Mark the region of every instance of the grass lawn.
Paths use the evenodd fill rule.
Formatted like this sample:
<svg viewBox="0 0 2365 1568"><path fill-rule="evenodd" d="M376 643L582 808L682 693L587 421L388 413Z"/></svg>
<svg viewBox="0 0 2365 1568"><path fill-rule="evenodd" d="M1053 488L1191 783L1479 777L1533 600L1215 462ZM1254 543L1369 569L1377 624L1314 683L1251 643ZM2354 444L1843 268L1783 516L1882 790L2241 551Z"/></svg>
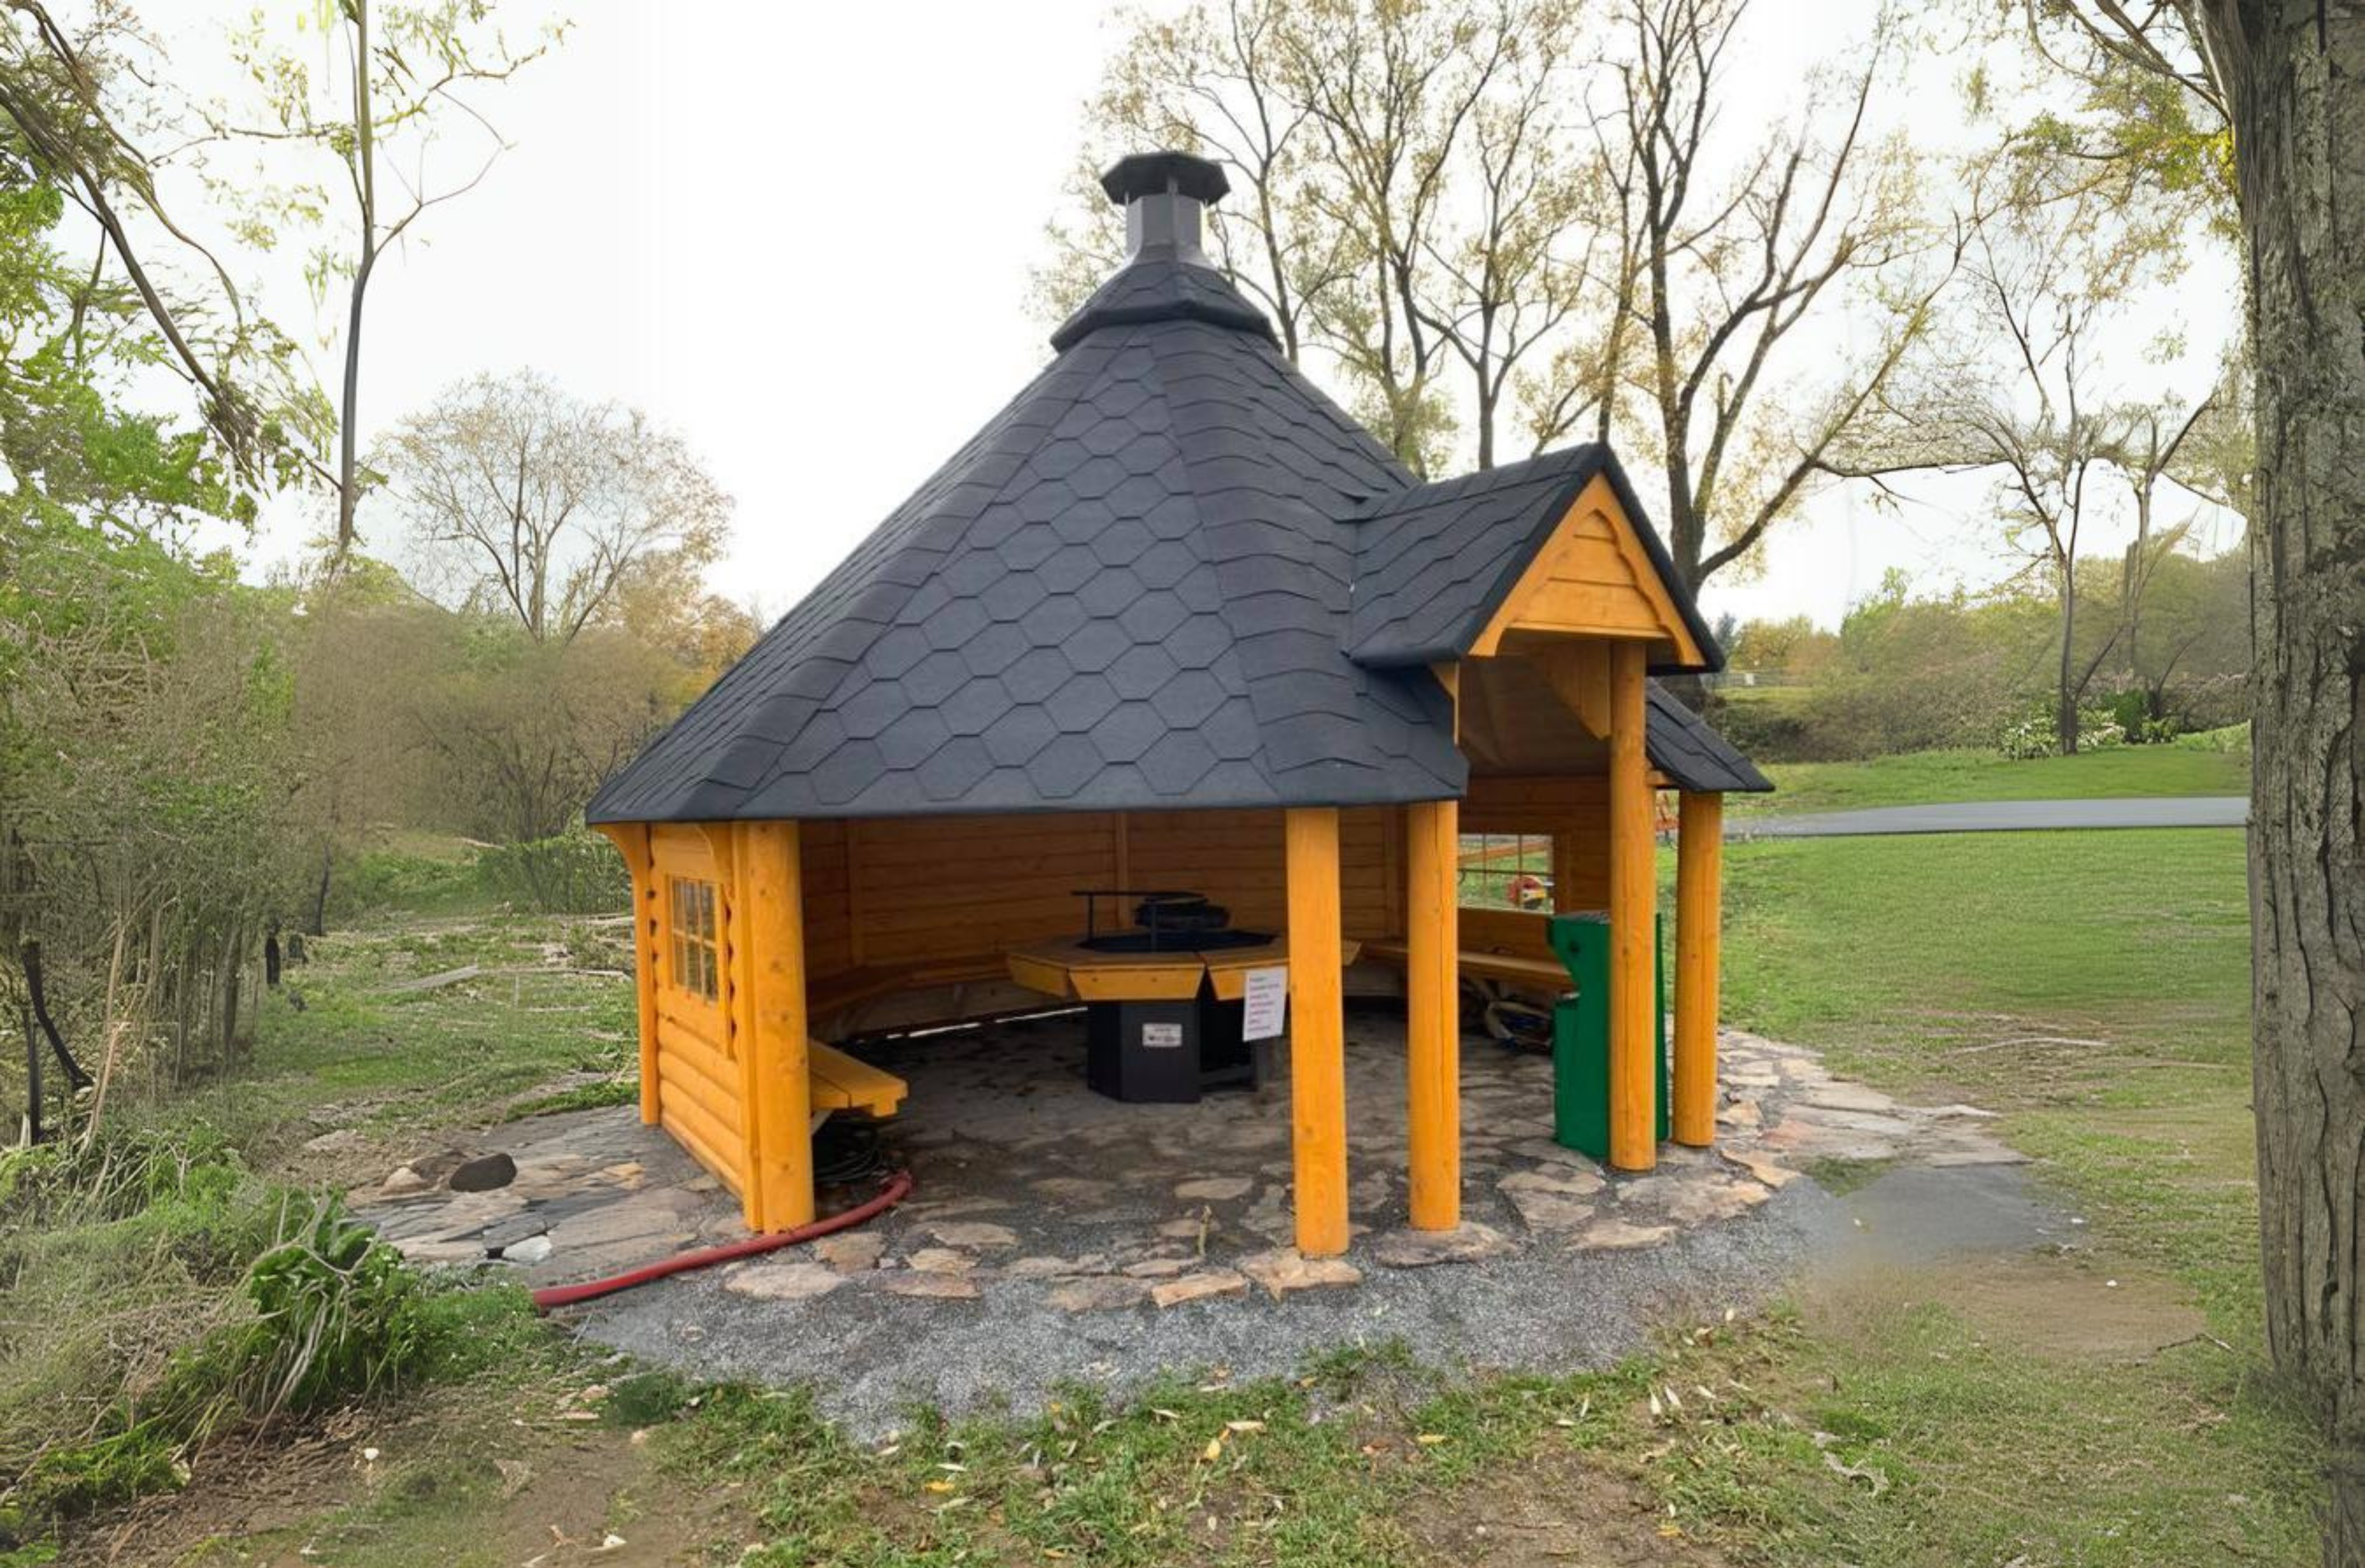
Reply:
<svg viewBox="0 0 2365 1568"><path fill-rule="evenodd" d="M818 1417L805 1392L692 1388L559 1342L474 1382L366 1406L322 1436L225 1462L284 1474L287 1503L269 1518L197 1481L153 1526L158 1562L505 1562L616 1534L652 1562L695 1556L772 1565L1611 1563L2146 1568L2312 1561L2316 1449L2262 1372L2247 1110L2245 907L2241 836L2219 831L1744 843L1731 847L1726 1013L1734 1024L1825 1047L1839 1069L1889 1088L1990 1106L2046 1182L2090 1220L2090 1256L2010 1260L1998 1271L1809 1281L1792 1305L1758 1321L1674 1320L1654 1354L1607 1373L1467 1377L1375 1335L1283 1379L1239 1383L1218 1367L1177 1369L1174 1383L1121 1408L1080 1387L1040 1419L946 1422L920 1409L894 1439L858 1444ZM331 942L299 981L305 1010L274 1000L252 1075L199 1101L302 1167L300 1113L328 1104L376 1137L535 1102L538 1084L572 1095L621 1093L631 1005L596 924L491 920L406 927ZM2093 1351L2047 1292L2121 1279L2138 1342ZM462 987L401 992L399 980L471 962L487 972ZM2199 1326L2139 1335L2160 1313Z"/></svg>
<svg viewBox="0 0 2365 1568"><path fill-rule="evenodd" d="M1855 762L1767 764L1763 769L1777 787L1776 794L1730 797L1727 810L1736 816L1926 803L2005 800L2247 795L2249 785L2248 750L2171 744L2086 751L2073 756L2013 760L1993 751L1965 749L1905 754Z"/></svg>

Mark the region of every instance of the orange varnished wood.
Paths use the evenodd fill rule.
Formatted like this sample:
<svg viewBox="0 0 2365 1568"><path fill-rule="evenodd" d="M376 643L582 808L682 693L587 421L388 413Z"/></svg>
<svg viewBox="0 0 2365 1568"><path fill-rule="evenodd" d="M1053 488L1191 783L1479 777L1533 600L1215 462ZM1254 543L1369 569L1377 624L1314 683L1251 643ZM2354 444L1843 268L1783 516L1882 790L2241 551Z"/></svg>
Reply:
<svg viewBox="0 0 2365 1568"><path fill-rule="evenodd" d="M1458 892L1459 845L1456 801L1416 803L1405 811L1406 840L1407 1107L1410 1222L1416 1229L1450 1230L1460 1222Z"/></svg>
<svg viewBox="0 0 2365 1568"><path fill-rule="evenodd" d="M658 1044L656 963L659 911L650 851L650 831L645 823L602 824L600 830L616 846L626 865L629 879L638 1022L639 1112L643 1124L655 1126L660 1118L657 1059Z"/></svg>
<svg viewBox="0 0 2365 1568"><path fill-rule="evenodd" d="M1721 923L1721 795L1685 792L1680 798L1677 876L1676 965L1673 1039L1671 1133L1678 1143L1705 1148L1714 1141L1717 1096L1717 1031Z"/></svg>
<svg viewBox="0 0 2365 1568"><path fill-rule="evenodd" d="M1608 909L1610 921L1609 1072L1609 1163L1620 1170L1645 1170L1655 1165L1653 1038L1653 910L1655 885L1653 826L1653 801L1643 749L1645 649L1639 642L1614 644L1611 660Z"/></svg>
<svg viewBox="0 0 2365 1568"><path fill-rule="evenodd" d="M813 1058L808 1040L799 825L791 822L762 822L738 824L739 922L748 950L743 963L747 995L742 1010L750 1030L751 1096L749 1158L763 1229L777 1230L806 1224L815 1216L810 1120L822 1064Z"/></svg>
<svg viewBox="0 0 2365 1568"><path fill-rule="evenodd" d="M1472 646L1473 655L1490 656L1501 651L1506 636L1517 633L1647 640L1655 657L1696 666L1704 662L1702 653L1605 476L1587 484Z"/></svg>
<svg viewBox="0 0 2365 1568"><path fill-rule="evenodd" d="M1339 862L1339 812L1332 808L1294 808L1286 812L1284 831L1290 964L1288 1035L1290 1039L1295 1238L1299 1251L1313 1257L1343 1253L1349 1240Z"/></svg>

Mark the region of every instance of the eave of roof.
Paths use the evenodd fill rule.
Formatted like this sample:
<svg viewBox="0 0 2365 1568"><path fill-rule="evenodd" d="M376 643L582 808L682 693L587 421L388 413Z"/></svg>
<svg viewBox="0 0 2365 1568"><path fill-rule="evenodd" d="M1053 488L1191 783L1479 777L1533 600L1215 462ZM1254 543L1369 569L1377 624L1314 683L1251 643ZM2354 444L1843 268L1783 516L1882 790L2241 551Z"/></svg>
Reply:
<svg viewBox="0 0 2365 1568"><path fill-rule="evenodd" d="M1698 793L1758 793L1774 791L1775 787L1757 767L1660 683L1652 680L1646 688L1646 753L1651 763L1681 789Z"/></svg>

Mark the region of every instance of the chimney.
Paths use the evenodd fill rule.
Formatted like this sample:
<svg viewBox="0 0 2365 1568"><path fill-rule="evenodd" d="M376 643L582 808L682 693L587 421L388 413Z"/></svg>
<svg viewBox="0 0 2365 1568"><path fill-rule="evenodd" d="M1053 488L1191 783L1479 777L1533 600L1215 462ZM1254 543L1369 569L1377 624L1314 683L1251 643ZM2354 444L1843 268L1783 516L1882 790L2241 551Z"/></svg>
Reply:
<svg viewBox="0 0 2365 1568"><path fill-rule="evenodd" d="M1126 207L1128 259L1172 259L1202 266L1213 266L1202 246L1204 207L1227 194L1228 183L1219 164L1186 152L1165 151L1126 156L1102 175L1102 185L1111 201Z"/></svg>

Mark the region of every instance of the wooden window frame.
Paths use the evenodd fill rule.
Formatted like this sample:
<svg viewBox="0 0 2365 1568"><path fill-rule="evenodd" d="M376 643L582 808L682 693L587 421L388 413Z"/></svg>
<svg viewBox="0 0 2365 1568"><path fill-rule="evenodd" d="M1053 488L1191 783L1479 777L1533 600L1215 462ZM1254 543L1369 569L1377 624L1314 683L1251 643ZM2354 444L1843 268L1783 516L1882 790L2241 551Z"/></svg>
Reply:
<svg viewBox="0 0 2365 1568"><path fill-rule="evenodd" d="M693 1002L719 1009L723 992L721 889L717 880L675 870L665 872L664 946L666 984ZM689 904L690 920L684 921L684 903Z"/></svg>

